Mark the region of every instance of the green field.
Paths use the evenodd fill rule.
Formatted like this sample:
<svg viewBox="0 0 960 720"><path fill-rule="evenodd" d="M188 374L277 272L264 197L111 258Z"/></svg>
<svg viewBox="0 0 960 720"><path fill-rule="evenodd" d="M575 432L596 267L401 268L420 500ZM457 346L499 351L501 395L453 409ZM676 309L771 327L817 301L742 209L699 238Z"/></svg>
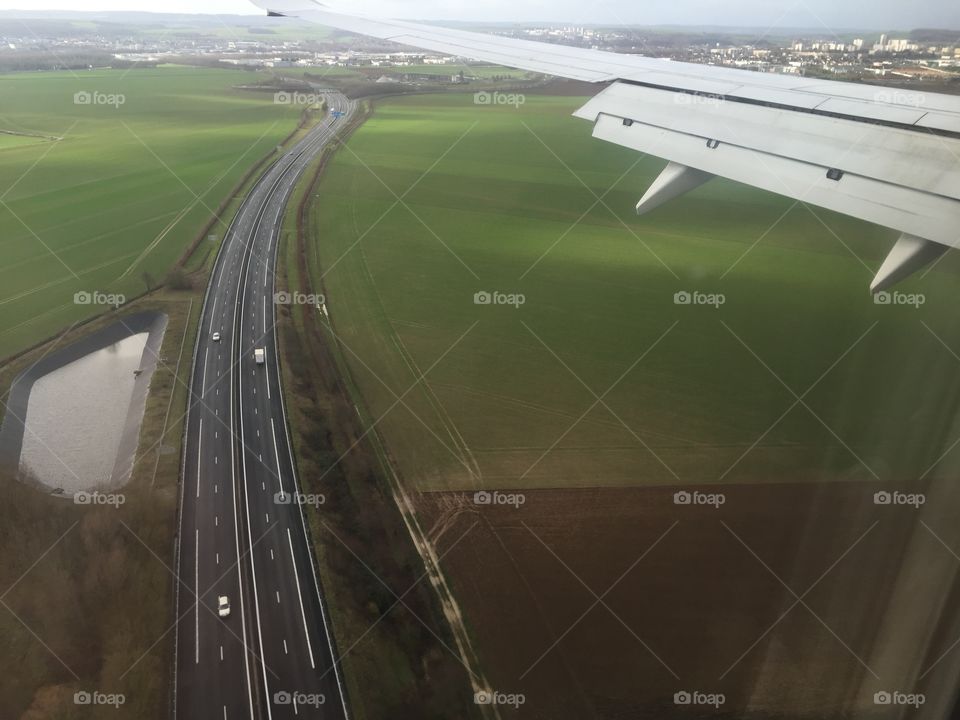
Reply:
<svg viewBox="0 0 960 720"><path fill-rule="evenodd" d="M924 474L957 436L950 410L958 388L960 331L955 320L957 262L950 255L927 278L910 280L900 290L926 294L922 307L874 305L868 283L895 237L890 231L819 210L812 211L776 196L719 179L642 219L631 210L664 163L591 139L590 125L569 116L583 99L529 95L523 107L476 107L468 94L385 100L329 166L314 208L318 237L311 256L313 277L324 282L334 326L362 397L361 410L382 434L405 479L420 490L511 487L620 486L647 484L840 480L899 482ZM475 305L475 292L523 293L527 301L521 308ZM724 294L722 307L676 305L673 296L682 291Z"/></svg>
<svg viewBox="0 0 960 720"><path fill-rule="evenodd" d="M74 304L74 294L80 291L137 295L163 278L245 172L296 127L297 109L273 104L270 96L232 89L251 80L250 72L181 68L146 70L0 75L0 91L5 101L0 112L0 130L62 139L42 139L0 134L0 304L0 358L34 344L73 323L103 311L100 307ZM123 104L77 105L73 97L79 92L124 96Z"/></svg>
<svg viewBox="0 0 960 720"><path fill-rule="evenodd" d="M263 16L197 15L133 12L115 12L108 18L91 20L58 18L29 17L29 28L39 36L66 35L86 39L90 37L136 39L146 45L157 39L178 38L186 41L213 38L238 42L250 42L281 39L293 42L321 42L342 38L345 34L316 24L292 19L279 20ZM14 11L10 16L11 22L19 24L21 14Z"/></svg>
<svg viewBox="0 0 960 720"><path fill-rule="evenodd" d="M462 71L466 77L475 77L481 79L491 79L495 77L501 79L520 79L532 76L530 73L498 66L461 65L449 64L451 65L414 65L383 68L392 73L410 73L445 76L452 76Z"/></svg>
<svg viewBox="0 0 960 720"><path fill-rule="evenodd" d="M46 138L28 135L21 135L5 133L0 133L0 150L5 150L13 148L18 148L27 145L32 145L40 143L49 142Z"/></svg>
<svg viewBox="0 0 960 720"><path fill-rule="evenodd" d="M322 82L325 77L332 82L346 80L376 79L382 76L400 76L408 74L429 75L447 79L462 71L467 79L476 78L479 82L491 81L495 78L499 80L521 80L533 77L533 74L497 66L488 66L452 64L448 65L418 65L377 67L371 66L353 66L345 67L333 66L299 69L279 69L282 74L299 79L305 74L309 74L314 81Z"/></svg>

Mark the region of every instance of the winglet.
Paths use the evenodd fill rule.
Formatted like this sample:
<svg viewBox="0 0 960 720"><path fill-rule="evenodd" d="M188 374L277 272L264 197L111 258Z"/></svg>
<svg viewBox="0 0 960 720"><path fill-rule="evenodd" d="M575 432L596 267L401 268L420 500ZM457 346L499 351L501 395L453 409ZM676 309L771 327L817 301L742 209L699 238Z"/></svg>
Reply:
<svg viewBox="0 0 960 720"><path fill-rule="evenodd" d="M636 206L637 215L642 215L700 186L715 176L709 173L670 161L662 172L650 187Z"/></svg>
<svg viewBox="0 0 960 720"><path fill-rule="evenodd" d="M939 257L947 250L948 246L904 233L899 239L889 253L871 284L871 293L878 293L891 287L925 265Z"/></svg>

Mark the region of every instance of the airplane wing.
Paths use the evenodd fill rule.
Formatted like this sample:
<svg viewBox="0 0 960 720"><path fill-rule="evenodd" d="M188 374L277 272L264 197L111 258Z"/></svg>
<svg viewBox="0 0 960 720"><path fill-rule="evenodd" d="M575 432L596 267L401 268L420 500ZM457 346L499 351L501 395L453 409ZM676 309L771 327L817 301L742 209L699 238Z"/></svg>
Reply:
<svg viewBox="0 0 960 720"><path fill-rule="evenodd" d="M593 136L670 161L637 205L638 214L648 212L717 176L724 177L897 230L901 235L870 285L873 292L883 291L952 248L960 248L960 97L679 62L516 39L397 20L383 20L333 12L313 0L251 0L272 15L297 17L327 26L428 50L606 86L574 115L594 123Z"/></svg>

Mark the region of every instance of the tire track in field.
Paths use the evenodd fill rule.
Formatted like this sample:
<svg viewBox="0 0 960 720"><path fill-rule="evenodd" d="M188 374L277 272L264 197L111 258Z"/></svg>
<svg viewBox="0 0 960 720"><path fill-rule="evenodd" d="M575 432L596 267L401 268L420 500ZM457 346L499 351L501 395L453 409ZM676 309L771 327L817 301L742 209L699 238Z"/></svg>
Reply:
<svg viewBox="0 0 960 720"><path fill-rule="evenodd" d="M558 417L572 421L578 419L576 414L527 401L471 387L446 383L434 383L435 387L449 389L490 400L503 407L516 407ZM643 431L645 435L657 437L691 447L708 445L700 441L644 428ZM583 418L583 421L607 428L622 431L626 431L623 425L616 421L599 418Z"/></svg>
<svg viewBox="0 0 960 720"><path fill-rule="evenodd" d="M351 178L350 206L354 232L358 240L352 244L351 250L356 249L361 255L360 266L363 274L359 280L369 288L369 294L375 301L379 314L396 349L402 353L395 340L395 329L386 312L380 295L364 254L361 240L368 235L374 226L361 232L358 220L356 199L359 195L357 173L353 172ZM477 467L472 467L464 455L462 449L452 436L451 439L457 447L452 448L421 418L404 402L404 409L411 413L449 453L453 456L472 478L477 474ZM370 368L358 355L357 358L375 378L379 382L391 393L396 396L395 390ZM315 243L315 248L317 267L322 267L319 252L319 243ZM419 378L420 374L415 374L414 379ZM337 260L338 264L345 254ZM440 416L441 424L444 419ZM379 219L384 219L385 215Z"/></svg>
<svg viewBox="0 0 960 720"><path fill-rule="evenodd" d="M361 266L364 277L374 296L378 307L386 322L386 328L391 341L407 368L412 374L413 379L421 378L419 384L427 400L457 451L458 458L473 479L482 482L482 474L475 457L443 405L433 391L426 377L401 340L385 310L380 294L367 262L362 243L357 246L361 259Z"/></svg>
<svg viewBox="0 0 960 720"><path fill-rule="evenodd" d="M127 232L142 225L147 225L154 222L165 219L176 212L174 210L166 213L142 220L127 226L121 227L99 235L59 248L58 252L65 253L105 239L114 235ZM2 268L2 272L4 272L21 267L37 261L50 259L48 253L42 253L22 260L12 264L6 265ZM0 304L3 304L8 299L0 299ZM134 252L126 257L133 256ZM29 239L25 237L24 240Z"/></svg>
<svg viewBox="0 0 960 720"><path fill-rule="evenodd" d="M72 275L68 275L49 282L18 294L0 301L0 306L19 300L52 287L75 279ZM131 253L117 258L113 258L98 265L80 270L77 274L81 276L92 273L116 263L126 260L135 255L137 253Z"/></svg>
<svg viewBox="0 0 960 720"><path fill-rule="evenodd" d="M442 611L449 624L461 663L467 671L474 692L488 691L489 684L481 669L479 658L473 645L463 617L462 611L445 575L441 570L435 544L431 541L421 524L417 505L406 488L383 442L381 432L378 428L373 434L373 440L391 492L412 541L424 563L427 575L440 601ZM390 335L395 336L395 329L386 314L380 294L374 282L362 248L362 242L355 243L360 246L362 275L361 280L368 285ZM484 717L500 720L501 714L496 705L483 705L481 710ZM352 204L354 230L360 240L368 234L372 228L361 234L358 225L355 198ZM353 176L353 188L357 187L357 172ZM461 462L470 474L470 467L460 458ZM437 437L438 441L445 446L441 439ZM456 453L447 448L455 457ZM350 196L356 198L356 192Z"/></svg>
<svg viewBox="0 0 960 720"><path fill-rule="evenodd" d="M100 216L105 213L92 213L85 215L74 215L70 220L52 225L40 227L34 222L29 223L33 228L38 228L37 233L47 234L61 230L68 227ZM134 203L128 203L123 206L125 217L131 208L148 203L151 207L156 206L159 200L165 200L173 195L181 195L183 190L159 195L155 195ZM9 235L0 240L0 252L8 245L30 241L34 238L29 232L19 236ZM163 215L173 215L177 210L170 210ZM45 257L45 253L36 257ZM57 248L61 250L66 248Z"/></svg>
<svg viewBox="0 0 960 720"><path fill-rule="evenodd" d="M0 331L0 337L8 333L20 328L56 311L74 305L71 301L33 316L15 325ZM81 276L91 273L113 264L124 261L131 257L136 253L132 253L127 255L112 259L97 266L86 269L79 272ZM52 281L44 286L34 291L22 294L25 296L49 287L75 279L71 276L67 276L56 281Z"/></svg>

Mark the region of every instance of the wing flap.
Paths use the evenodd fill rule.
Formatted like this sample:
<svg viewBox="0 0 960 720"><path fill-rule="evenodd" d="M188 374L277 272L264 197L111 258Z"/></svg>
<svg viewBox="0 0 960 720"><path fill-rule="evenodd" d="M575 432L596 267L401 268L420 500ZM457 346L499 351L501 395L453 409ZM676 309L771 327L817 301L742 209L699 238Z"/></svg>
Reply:
<svg viewBox="0 0 960 720"><path fill-rule="evenodd" d="M707 143L708 138L635 121L628 127L619 116L601 115L594 126L594 137L693 168L792 198L799 201L822 207L954 247L960 246L955 220L960 210L958 201L853 174L845 174L839 182L827 178L827 167L793 159L751 148L721 143L712 149Z"/></svg>
<svg viewBox="0 0 960 720"><path fill-rule="evenodd" d="M727 100L719 97L691 95L624 83L614 83L585 104L574 115L593 122L602 114L631 120L764 153L867 177L890 184L960 200L960 140L904 129Z"/></svg>

